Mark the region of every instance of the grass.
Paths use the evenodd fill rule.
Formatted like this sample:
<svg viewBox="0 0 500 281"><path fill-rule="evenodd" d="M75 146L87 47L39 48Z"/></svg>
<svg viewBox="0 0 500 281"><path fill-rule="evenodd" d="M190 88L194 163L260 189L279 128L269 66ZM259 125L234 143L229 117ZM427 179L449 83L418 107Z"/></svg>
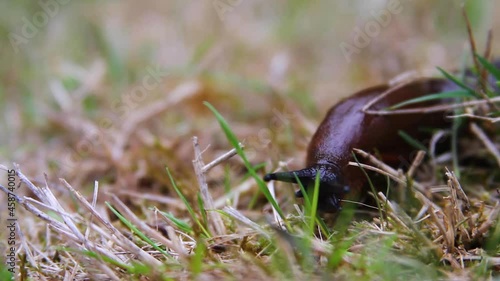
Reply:
<svg viewBox="0 0 500 281"><path fill-rule="evenodd" d="M492 280L500 276L500 230L497 186L499 158L495 110L485 99L496 99L499 93L493 88L480 89L464 85L462 77L446 70L457 69L466 37L459 7L426 1L406 1L400 14L348 63L337 45L342 41L351 42L353 29L372 19L366 9L378 11L380 7L353 0L349 4L296 1L279 3L241 2L221 22L210 2L193 4L182 1L152 4L69 3L14 54L7 36L1 38L3 59L0 65L1 132L0 170L15 169L20 187L11 195L16 201L16 278L20 280L306 280ZM443 75L460 86L461 90L427 96L387 108L394 111L415 103L447 98L463 101L485 101L482 105L455 112L456 124L475 124L469 134L461 134L457 127L451 128L454 146L413 164L409 170L399 171L380 165L379 160L356 153L356 165L361 164L364 170L376 170L387 179L388 185L371 182L370 194L378 205L363 209L360 202L347 203L336 219L318 214L319 181L306 191L302 185L303 202L296 202L290 184L263 183L262 176L274 168L300 168L308 140L325 112L342 96L387 80L405 70L440 65ZM3 6L0 31L22 33L22 18L32 19L34 13L42 11L38 3ZM480 22L496 11L480 1L465 1L476 37L481 38L488 26ZM476 50L477 61L498 83L500 70ZM10 278L3 253L0 257L0 281ZM6 253L8 231L0 231L0 252ZM6 180L1 180L0 202L7 202ZM165 76L150 76L149 71L159 65ZM421 31L421 22L434 23L436 29ZM0 203L1 219L7 218L4 205ZM147 87L143 97L134 91ZM156 83L151 87L143 81Z"/></svg>

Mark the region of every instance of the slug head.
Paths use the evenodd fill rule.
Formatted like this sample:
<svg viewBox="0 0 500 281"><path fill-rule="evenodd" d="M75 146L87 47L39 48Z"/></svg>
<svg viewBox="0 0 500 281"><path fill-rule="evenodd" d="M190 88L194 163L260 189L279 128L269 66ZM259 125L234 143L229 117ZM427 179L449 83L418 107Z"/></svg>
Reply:
<svg viewBox="0 0 500 281"><path fill-rule="evenodd" d="M334 165L326 164L317 164L301 170L286 172L282 172L267 174L264 176L264 180L267 181L274 180L286 182L297 183L297 177L306 190L309 188L314 188L316 176L319 172L319 188L318 209L323 212L332 213L339 211L341 208L340 200L349 192L349 187L344 183L340 176L340 169ZM304 197L300 189L294 194L298 197Z"/></svg>

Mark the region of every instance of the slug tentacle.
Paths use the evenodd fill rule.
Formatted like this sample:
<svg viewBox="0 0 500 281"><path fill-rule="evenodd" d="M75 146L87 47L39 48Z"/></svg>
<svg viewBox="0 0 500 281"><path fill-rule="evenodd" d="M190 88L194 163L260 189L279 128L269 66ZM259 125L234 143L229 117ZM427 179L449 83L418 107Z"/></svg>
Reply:
<svg viewBox="0 0 500 281"><path fill-rule="evenodd" d="M283 172L273 173L267 174L263 177L265 181L276 180L286 182L297 183L296 177L297 178L303 183L312 179L316 176L317 170L315 167L311 167L307 168L295 171Z"/></svg>
<svg viewBox="0 0 500 281"><path fill-rule="evenodd" d="M314 183L317 174L319 173L320 181L321 185L325 185L336 186L341 184L340 174L340 170L337 166L329 164L317 164L300 170L274 173L266 174L263 179L266 181L274 180L293 183L297 183L297 177L305 187L310 184Z"/></svg>
<svg viewBox="0 0 500 281"><path fill-rule="evenodd" d="M325 210L330 210L335 211L340 209L340 201L349 191L349 187L344 184L343 180L340 176L341 173L339 167L331 164L315 164L315 165L296 171L282 172L266 174L263 179L266 181L275 180L284 182L297 183L297 177L305 189L314 184L317 174L319 174L319 187L321 199L320 202L320 209ZM297 198L304 197L300 189L295 194Z"/></svg>

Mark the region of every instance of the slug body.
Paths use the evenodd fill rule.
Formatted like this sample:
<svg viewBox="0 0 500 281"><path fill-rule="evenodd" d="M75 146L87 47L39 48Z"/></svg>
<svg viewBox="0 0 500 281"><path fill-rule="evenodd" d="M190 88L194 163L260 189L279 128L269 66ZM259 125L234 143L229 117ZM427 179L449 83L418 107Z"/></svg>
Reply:
<svg viewBox="0 0 500 281"><path fill-rule="evenodd" d="M375 115L362 112L365 105L378 96L390 89L389 85L381 85L363 90L342 101L331 108L313 136L307 151L306 168L296 171L274 173L265 175L264 180L276 180L297 183L297 177L305 188L313 185L318 172L320 179L319 211L327 212L337 212L341 207L341 201L349 192L357 194L361 193L366 183L366 177L358 167L348 165L349 161L353 161L353 148L358 148L370 152L376 151L383 159L395 164L408 163L410 154L414 150L397 132L402 131L417 139L421 138L420 127L440 128L451 123L445 121L443 112L428 114L382 115ZM448 80L436 78L428 78L410 82L399 87L373 104L369 109L380 110L407 100L426 95L453 90L458 87ZM444 101L433 101L405 107L406 108L428 106ZM296 193L296 197L302 197L300 190Z"/></svg>

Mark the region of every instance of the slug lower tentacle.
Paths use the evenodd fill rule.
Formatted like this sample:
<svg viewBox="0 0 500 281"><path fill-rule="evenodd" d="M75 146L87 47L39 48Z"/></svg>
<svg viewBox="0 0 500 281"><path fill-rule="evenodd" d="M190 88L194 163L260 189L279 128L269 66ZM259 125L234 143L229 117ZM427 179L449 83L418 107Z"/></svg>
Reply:
<svg viewBox="0 0 500 281"><path fill-rule="evenodd" d="M368 114L362 111L363 107L370 101L390 89L389 85L382 85L363 90L340 102L331 108L313 136L308 148L306 162L306 168L296 171L273 173L265 175L264 180L274 180L297 183L297 178L306 188L313 184L317 173L320 177L320 185L319 210L326 212L335 212L341 208L341 201L349 190L361 194L367 180L358 168L347 165L352 160L352 149L357 148L370 152L377 150L378 154L399 162L410 161L409 156L414 149L399 136L398 132L403 131L416 139L421 139L420 127L440 128L449 126L450 122L445 120L443 112L428 114L386 115L378 115ZM444 79L434 78L427 78L414 81L401 86L375 103L370 109L381 110L407 100L426 95L453 90L459 88L452 82ZM406 108L427 106L435 104L443 100L420 103ZM302 196L300 191L295 195Z"/></svg>

